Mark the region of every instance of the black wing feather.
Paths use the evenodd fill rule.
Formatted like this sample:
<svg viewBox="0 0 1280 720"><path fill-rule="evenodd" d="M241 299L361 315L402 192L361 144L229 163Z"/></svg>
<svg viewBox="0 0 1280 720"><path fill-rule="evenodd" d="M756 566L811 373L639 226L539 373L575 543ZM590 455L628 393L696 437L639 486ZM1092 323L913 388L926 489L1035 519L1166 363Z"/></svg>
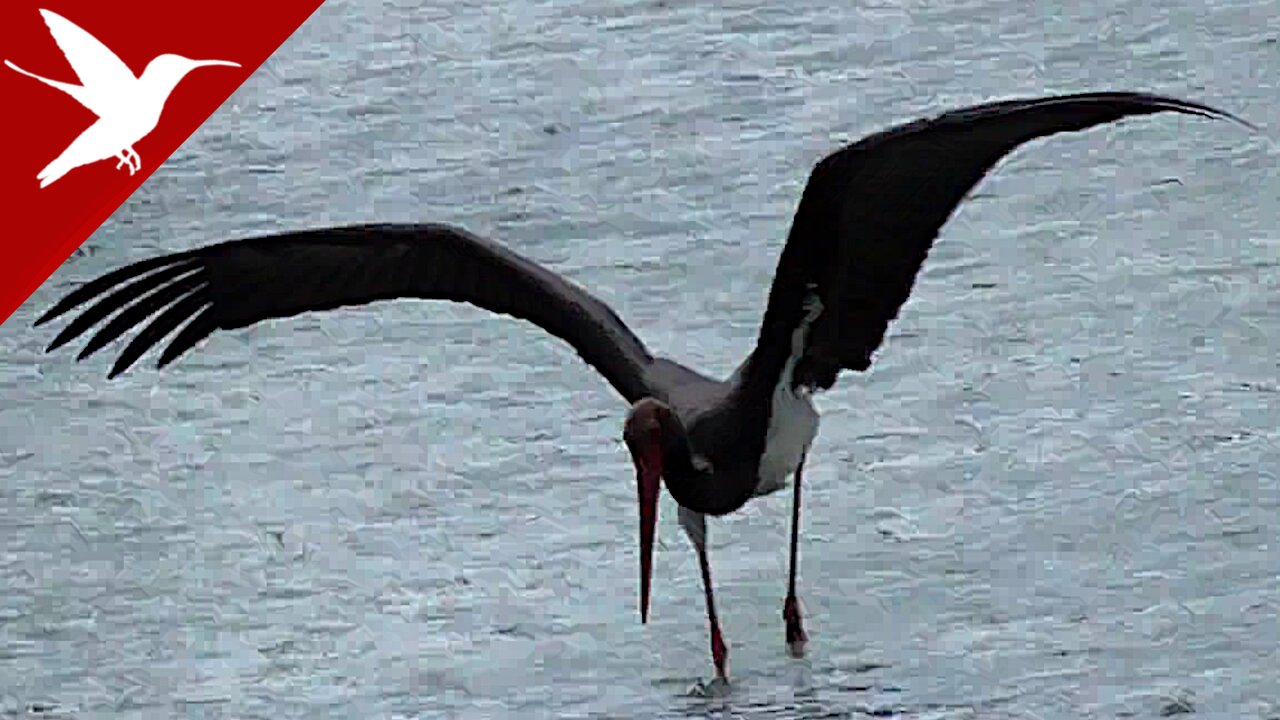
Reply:
<svg viewBox="0 0 1280 720"><path fill-rule="evenodd" d="M82 358L155 315L160 314L128 344L110 373L113 378L184 322L191 320L160 355L161 368L219 329L241 328L269 319L400 298L466 302L491 311L530 321L569 343L631 403L651 393L644 376L653 359L643 344L608 306L577 285L501 245L454 227L432 224L409 225L364 225L322 229L232 241L145 261L116 270L77 289L36 322L42 324L105 294L59 335L50 350L78 336L116 311L122 311L88 343Z"/></svg>
<svg viewBox="0 0 1280 720"><path fill-rule="evenodd" d="M76 358L82 360L92 355L105 346L156 313L183 297L193 293L198 295L205 292L205 279L198 274L186 274L163 286L124 309L94 335Z"/></svg>
<svg viewBox="0 0 1280 720"><path fill-rule="evenodd" d="M57 349L109 316L115 310L162 285L169 282L182 275L192 272L194 266L187 264L176 264L145 276L118 289L110 295L101 299L64 328L46 348L47 352ZM51 311L36 322L39 325L54 317ZM79 302L67 305L68 309L84 302L93 296L85 295ZM103 291L110 289L112 285L103 285Z"/></svg>
<svg viewBox="0 0 1280 720"><path fill-rule="evenodd" d="M826 157L814 169L804 191L773 283L758 343L745 380L762 391L772 391L790 351L791 334L802 319L804 296L814 290L825 308L811 329L792 382L825 389L832 387L840 369L866 370L888 327L908 297L918 273L941 227L966 195L998 161L1024 142L1062 132L1081 130L1128 116L1170 111L1213 118L1229 118L1252 128L1247 122L1206 105L1148 94L1112 92L1002 101L952 111L933 118L919 120L869 136Z"/></svg>
<svg viewBox="0 0 1280 720"><path fill-rule="evenodd" d="M133 339L120 354L109 374L109 379L117 376L134 364L147 350L156 345L181 324L209 305L209 294L206 288L200 288L169 306ZM139 323L141 319L131 323L131 327ZM210 334L210 329L202 337Z"/></svg>

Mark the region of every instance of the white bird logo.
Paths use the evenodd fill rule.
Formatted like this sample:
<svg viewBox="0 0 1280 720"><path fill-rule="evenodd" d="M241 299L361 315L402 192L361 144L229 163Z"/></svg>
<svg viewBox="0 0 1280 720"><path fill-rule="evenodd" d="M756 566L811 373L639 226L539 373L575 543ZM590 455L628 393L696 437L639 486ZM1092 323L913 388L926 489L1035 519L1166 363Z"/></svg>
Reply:
<svg viewBox="0 0 1280 720"><path fill-rule="evenodd" d="M210 66L240 67L239 63L217 60L194 60L172 54L163 54L152 60L140 76L136 76L110 49L83 29L53 12L42 9L41 13L56 43L82 84L76 85L52 80L27 71L5 59L5 65L15 71L66 93L94 113L99 118L36 176L42 189L75 168L114 157L118 159L117 170L127 166L131 176L141 168L141 160L133 146L155 129L169 95L186 75L196 68Z"/></svg>

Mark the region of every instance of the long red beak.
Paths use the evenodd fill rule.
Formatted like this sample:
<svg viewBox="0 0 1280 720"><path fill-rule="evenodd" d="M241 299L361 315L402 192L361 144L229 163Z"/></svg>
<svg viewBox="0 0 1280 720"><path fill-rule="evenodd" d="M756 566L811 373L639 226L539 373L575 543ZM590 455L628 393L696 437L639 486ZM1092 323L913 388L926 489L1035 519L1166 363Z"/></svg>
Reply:
<svg viewBox="0 0 1280 720"><path fill-rule="evenodd" d="M650 443L637 473L640 526L641 597L640 608L642 623L646 623L649 608L653 553L662 467L661 444L655 441Z"/></svg>

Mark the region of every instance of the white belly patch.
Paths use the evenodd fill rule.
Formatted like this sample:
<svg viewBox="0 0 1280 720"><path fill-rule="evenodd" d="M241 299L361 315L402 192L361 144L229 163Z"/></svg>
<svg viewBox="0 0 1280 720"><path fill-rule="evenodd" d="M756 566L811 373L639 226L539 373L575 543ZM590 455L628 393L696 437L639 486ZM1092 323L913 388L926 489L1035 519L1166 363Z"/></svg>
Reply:
<svg viewBox="0 0 1280 720"><path fill-rule="evenodd" d="M761 459L758 484L756 490L756 495L763 495L777 491L787 486L787 480L795 471L816 436L819 423L819 416L806 395L798 394L788 389L783 392L775 392L764 453Z"/></svg>
<svg viewBox="0 0 1280 720"><path fill-rule="evenodd" d="M791 351L773 393L771 413L767 430L764 452L761 459L756 495L765 495L786 487L788 478L794 473L817 434L820 419L806 391L791 388L794 369L804 350L805 338L809 328L824 309L816 295L809 295L805 302L806 315L792 334Z"/></svg>

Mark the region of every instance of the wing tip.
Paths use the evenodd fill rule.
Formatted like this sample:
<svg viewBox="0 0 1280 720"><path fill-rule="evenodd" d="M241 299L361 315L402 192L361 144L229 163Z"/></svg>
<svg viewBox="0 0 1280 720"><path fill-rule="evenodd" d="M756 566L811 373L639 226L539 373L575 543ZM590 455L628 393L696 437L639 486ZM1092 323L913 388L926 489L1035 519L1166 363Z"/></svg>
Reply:
<svg viewBox="0 0 1280 720"><path fill-rule="evenodd" d="M38 318L31 324L34 329L44 325L62 314L61 312L55 312L56 308L47 311Z"/></svg>
<svg viewBox="0 0 1280 720"><path fill-rule="evenodd" d="M55 351L67 344L74 336L64 336L68 334L65 330L53 339L46 347L44 352L47 354Z"/></svg>
<svg viewBox="0 0 1280 720"><path fill-rule="evenodd" d="M98 338L96 336L76 355L76 361L79 362L85 360L93 355L107 343L97 343L93 342Z"/></svg>
<svg viewBox="0 0 1280 720"><path fill-rule="evenodd" d="M1148 99L1157 103L1165 109L1206 118L1233 122L1253 131L1257 132L1261 129L1251 122L1236 114L1201 102L1181 99L1161 95L1149 94Z"/></svg>
<svg viewBox="0 0 1280 720"><path fill-rule="evenodd" d="M1147 91L1099 91L1055 96L1046 99L1050 102L1061 101L1070 102L1082 100L1126 102L1148 109L1153 112L1169 111L1211 119L1231 121L1255 131L1260 130L1257 126L1237 114L1200 102Z"/></svg>
<svg viewBox="0 0 1280 720"><path fill-rule="evenodd" d="M83 303L80 301L73 301L74 293L71 293L53 306L33 322L32 327L40 327L62 316L71 310Z"/></svg>
<svg viewBox="0 0 1280 720"><path fill-rule="evenodd" d="M159 371L163 370L177 360L178 355L170 355L167 347L162 353L161 357L156 361L155 370Z"/></svg>
<svg viewBox="0 0 1280 720"><path fill-rule="evenodd" d="M113 380L128 370L133 363L123 363L120 361L116 361L107 375L107 380Z"/></svg>

